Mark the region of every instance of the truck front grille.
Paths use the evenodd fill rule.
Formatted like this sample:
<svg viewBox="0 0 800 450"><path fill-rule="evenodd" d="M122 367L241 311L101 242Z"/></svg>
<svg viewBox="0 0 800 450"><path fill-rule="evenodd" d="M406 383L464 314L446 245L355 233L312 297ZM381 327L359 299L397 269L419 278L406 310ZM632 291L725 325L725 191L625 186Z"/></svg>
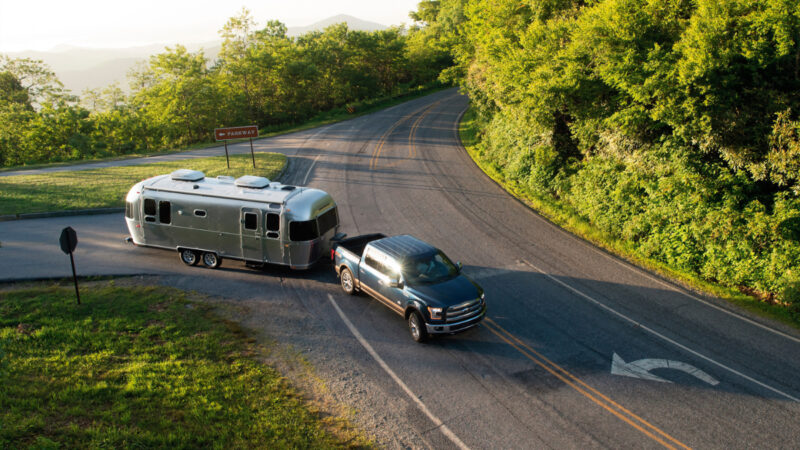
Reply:
<svg viewBox="0 0 800 450"><path fill-rule="evenodd" d="M480 298L468 301L461 304L449 307L446 312L445 323L451 323L458 322L469 319L469 318L477 315L482 311L482 307Z"/></svg>

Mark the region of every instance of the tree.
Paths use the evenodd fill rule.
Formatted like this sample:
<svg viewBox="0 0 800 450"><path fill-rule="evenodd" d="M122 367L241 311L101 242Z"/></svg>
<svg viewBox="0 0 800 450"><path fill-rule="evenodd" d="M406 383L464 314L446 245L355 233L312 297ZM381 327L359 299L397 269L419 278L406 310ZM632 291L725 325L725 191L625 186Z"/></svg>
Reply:
<svg viewBox="0 0 800 450"><path fill-rule="evenodd" d="M25 89L15 75L7 71L5 72L0 72L0 106L12 103L22 105L27 108L32 109L27 89Z"/></svg>
<svg viewBox="0 0 800 450"><path fill-rule="evenodd" d="M163 145L183 145L198 142L209 137L209 133L219 124L220 104L219 92L216 87L210 71L207 67L207 61L202 52L192 53L188 52L185 47L179 45L172 49L167 47L166 52L150 57L149 68L138 76L142 80L147 80L143 89L134 92L131 100L134 107L141 109L152 130Z"/></svg>
<svg viewBox="0 0 800 450"><path fill-rule="evenodd" d="M68 97L63 89L63 85L49 67L40 60L35 60L28 58L10 58L4 55L0 55L0 72L7 72L13 75L19 84L27 93L30 103L37 108L46 103L53 103L67 99Z"/></svg>

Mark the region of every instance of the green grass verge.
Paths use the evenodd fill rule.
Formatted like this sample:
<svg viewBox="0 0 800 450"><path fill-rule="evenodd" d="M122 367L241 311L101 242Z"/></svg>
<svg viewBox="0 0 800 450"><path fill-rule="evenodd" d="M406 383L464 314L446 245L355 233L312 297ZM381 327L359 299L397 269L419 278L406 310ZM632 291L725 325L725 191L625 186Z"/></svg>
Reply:
<svg viewBox="0 0 800 450"><path fill-rule="evenodd" d="M255 359L265 351L236 324L219 318L210 305L191 301L185 292L163 287L116 286L114 280L84 285L78 307L71 286L40 286L0 291L0 448L86 448L90 447L239 448L329 448L366 445L355 433L347 437L328 429L329 425L302 400L279 373Z"/></svg>
<svg viewBox="0 0 800 450"><path fill-rule="evenodd" d="M223 175L238 177L244 175L257 175L273 179L282 172L286 163L286 155L272 153L255 153L257 170L252 168L251 156L247 154L231 155L231 169L227 169L224 156L118 167L73 171L57 172L39 175L27 175L0 177L0 215L123 206L125 196L133 184L146 178L184 168L203 171L208 177Z"/></svg>
<svg viewBox="0 0 800 450"><path fill-rule="evenodd" d="M742 293L737 290L701 279L696 274L674 268L636 252L628 242L597 229L593 224L583 218L568 206L546 195L542 195L519 183L506 177L500 168L485 156L477 145L480 139L480 128L477 122L475 109L469 108L462 118L459 128L460 138L469 155L482 171L512 195L558 226L636 265L665 277L679 282L691 290L704 294L721 298L757 314L774 319L800 330L800 322L783 306L765 303L756 298Z"/></svg>
<svg viewBox="0 0 800 450"><path fill-rule="evenodd" d="M395 95L365 100L320 113L307 121L299 124L292 123L266 127L259 130L259 136L256 140L302 131L355 118L381 110L395 105L440 91L452 87L442 85L438 83L433 83L416 87ZM27 164L20 166L13 166L0 168L0 172L35 169L49 167L58 167L90 162L114 161L138 158L149 156L171 154L213 147L223 146L221 142L213 141L206 141L181 148L147 152L145 151L116 156L81 159L57 162ZM229 143L247 142L247 139L230 140Z"/></svg>

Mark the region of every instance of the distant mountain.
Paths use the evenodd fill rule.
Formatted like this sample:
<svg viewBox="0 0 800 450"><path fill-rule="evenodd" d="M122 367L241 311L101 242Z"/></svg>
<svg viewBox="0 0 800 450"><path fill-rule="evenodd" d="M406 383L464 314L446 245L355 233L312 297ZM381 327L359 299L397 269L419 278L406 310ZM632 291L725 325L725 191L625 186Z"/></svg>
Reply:
<svg viewBox="0 0 800 450"><path fill-rule="evenodd" d="M64 86L75 94L79 94L85 89L97 89L106 87L116 81L124 91L128 88L126 75L138 62L147 60L150 56L164 51L165 47L175 45L159 44L152 45L126 48L87 48L63 45L58 46L50 51L34 51L14 52L6 54L12 58L28 58L44 61L55 73ZM198 43L185 45L189 51L197 51L201 49L211 49L213 54L206 50L206 55L215 58L219 50L219 41L214 42Z"/></svg>
<svg viewBox="0 0 800 450"><path fill-rule="evenodd" d="M163 52L165 47L172 47L176 44L155 44L144 46L125 48L85 48L66 45L60 45L49 51L29 51L9 53L7 55L13 58L30 58L44 61L54 71L65 87L75 94L80 94L86 89L101 89L117 82L124 91L128 89L126 74L140 61L145 61L152 55ZM387 29L384 25L359 19L349 15L338 15L303 27L289 27L286 32L290 36L297 36L312 31L320 31L331 25L346 22L351 30L372 31ZM204 50L205 56L212 60L216 58L220 50L221 40L200 43L182 44L190 51Z"/></svg>
<svg viewBox="0 0 800 450"><path fill-rule="evenodd" d="M313 31L319 31L323 30L329 26L340 23L347 23L349 29L359 31L377 31L389 28L379 23L366 21L352 16L342 14L319 21L307 26L299 27L288 27L287 31L287 35L292 36L298 36Z"/></svg>

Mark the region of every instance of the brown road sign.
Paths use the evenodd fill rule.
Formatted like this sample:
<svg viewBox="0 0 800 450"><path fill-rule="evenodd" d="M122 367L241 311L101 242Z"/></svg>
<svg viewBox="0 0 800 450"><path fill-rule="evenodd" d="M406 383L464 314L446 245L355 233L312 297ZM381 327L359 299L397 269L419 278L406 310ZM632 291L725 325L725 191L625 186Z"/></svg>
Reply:
<svg viewBox="0 0 800 450"><path fill-rule="evenodd" d="M245 138L251 138L258 137L258 126L243 126L241 127L237 127L219 128L215 129L215 137L217 141Z"/></svg>

